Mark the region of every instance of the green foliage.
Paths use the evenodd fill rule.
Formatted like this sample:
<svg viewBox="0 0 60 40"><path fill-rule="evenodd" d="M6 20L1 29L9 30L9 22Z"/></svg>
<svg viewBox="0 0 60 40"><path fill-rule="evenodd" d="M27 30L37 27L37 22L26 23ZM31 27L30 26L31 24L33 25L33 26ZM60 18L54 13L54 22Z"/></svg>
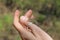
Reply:
<svg viewBox="0 0 60 40"><path fill-rule="evenodd" d="M4 19L3 17L4 22L11 25L12 21L12 15L11 14L8 14L4 15Z"/></svg>
<svg viewBox="0 0 60 40"><path fill-rule="evenodd" d="M58 33L60 33L60 21L56 21L55 25L56 25L57 34Z"/></svg>
<svg viewBox="0 0 60 40"><path fill-rule="evenodd" d="M8 25L6 26L10 25L11 27L12 23L12 15L10 14L6 14L5 16L4 14L2 18L1 16L0 23L0 29L4 28L5 25Z"/></svg>
<svg viewBox="0 0 60 40"><path fill-rule="evenodd" d="M37 10L42 7L41 6L44 2L45 4L45 0L13 0L14 3L15 1L16 6L20 7L20 9L27 8L29 7L33 9Z"/></svg>
<svg viewBox="0 0 60 40"><path fill-rule="evenodd" d="M57 6L60 6L60 0L56 0Z"/></svg>
<svg viewBox="0 0 60 40"><path fill-rule="evenodd" d="M60 16L60 0L56 0L56 4L57 10L57 16Z"/></svg>
<svg viewBox="0 0 60 40"><path fill-rule="evenodd" d="M16 40L22 40L20 36L18 36L17 35Z"/></svg>
<svg viewBox="0 0 60 40"><path fill-rule="evenodd" d="M43 22L46 17L45 15L40 14L40 16L38 16L37 21L39 22Z"/></svg>
<svg viewBox="0 0 60 40"><path fill-rule="evenodd" d="M4 21L0 19L0 30L3 29L4 25L3 22Z"/></svg>

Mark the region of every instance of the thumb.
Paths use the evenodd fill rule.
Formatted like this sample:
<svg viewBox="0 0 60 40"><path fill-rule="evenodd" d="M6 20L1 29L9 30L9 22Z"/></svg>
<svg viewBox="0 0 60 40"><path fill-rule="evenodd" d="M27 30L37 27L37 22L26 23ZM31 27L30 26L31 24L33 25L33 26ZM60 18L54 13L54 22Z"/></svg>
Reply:
<svg viewBox="0 0 60 40"><path fill-rule="evenodd" d="M21 22L25 24L25 23L29 21L29 19L25 16L21 16L20 19Z"/></svg>

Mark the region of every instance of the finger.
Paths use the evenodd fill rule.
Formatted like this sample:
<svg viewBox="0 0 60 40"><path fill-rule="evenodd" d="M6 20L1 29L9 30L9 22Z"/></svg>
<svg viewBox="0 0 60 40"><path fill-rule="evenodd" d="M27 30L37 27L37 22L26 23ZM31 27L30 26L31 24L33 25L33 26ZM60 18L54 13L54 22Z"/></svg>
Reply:
<svg viewBox="0 0 60 40"><path fill-rule="evenodd" d="M33 14L30 19L34 19L34 18Z"/></svg>
<svg viewBox="0 0 60 40"><path fill-rule="evenodd" d="M25 24L30 28L34 30L40 30L39 27L31 22L26 22Z"/></svg>
<svg viewBox="0 0 60 40"><path fill-rule="evenodd" d="M21 16L20 18L20 22L23 27L27 30L28 30L28 28L25 24L26 21L28 21L28 17L27 20L25 16ZM25 21L25 22L24 23L24 21Z"/></svg>
<svg viewBox="0 0 60 40"><path fill-rule="evenodd" d="M32 16L32 10L30 10L24 15L29 18Z"/></svg>
<svg viewBox="0 0 60 40"><path fill-rule="evenodd" d="M14 18L14 22L18 22L19 20L19 12L20 14L19 10L16 10L15 13Z"/></svg>
<svg viewBox="0 0 60 40"><path fill-rule="evenodd" d="M29 20L26 16L22 16L21 15L20 20L23 24Z"/></svg>
<svg viewBox="0 0 60 40"><path fill-rule="evenodd" d="M17 10L15 11L14 20L14 26L18 31L22 31L23 29L22 25L19 23L19 10Z"/></svg>
<svg viewBox="0 0 60 40"><path fill-rule="evenodd" d="M29 21L29 18L25 16L21 16L20 19L20 23L25 24L23 23ZM30 19L34 19L34 18L33 14L30 18Z"/></svg>

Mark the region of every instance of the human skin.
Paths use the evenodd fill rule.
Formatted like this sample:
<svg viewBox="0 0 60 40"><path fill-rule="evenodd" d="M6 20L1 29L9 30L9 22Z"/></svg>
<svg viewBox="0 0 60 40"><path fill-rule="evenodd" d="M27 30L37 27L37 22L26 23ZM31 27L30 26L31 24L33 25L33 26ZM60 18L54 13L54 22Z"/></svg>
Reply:
<svg viewBox="0 0 60 40"><path fill-rule="evenodd" d="M20 14L19 10L17 10L15 11L14 20L14 26L21 36L22 40L53 40L48 34L39 27L28 20L32 18L33 20L34 17L32 15L32 10L28 10L24 16L21 16L19 19L19 12Z"/></svg>

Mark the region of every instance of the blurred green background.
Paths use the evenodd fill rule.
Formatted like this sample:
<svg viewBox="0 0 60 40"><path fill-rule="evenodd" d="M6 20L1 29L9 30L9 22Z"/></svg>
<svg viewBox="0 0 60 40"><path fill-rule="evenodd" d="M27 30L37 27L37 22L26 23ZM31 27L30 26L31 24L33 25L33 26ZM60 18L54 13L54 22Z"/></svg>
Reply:
<svg viewBox="0 0 60 40"><path fill-rule="evenodd" d="M15 10L17 9L21 11L21 15L25 13L27 10L32 9L33 13L33 14L35 17L34 21L33 19L32 21L37 25L44 30L55 40L60 40L60 0L0 0L0 40L21 40L21 39L18 33L14 27L13 26L13 19Z"/></svg>

